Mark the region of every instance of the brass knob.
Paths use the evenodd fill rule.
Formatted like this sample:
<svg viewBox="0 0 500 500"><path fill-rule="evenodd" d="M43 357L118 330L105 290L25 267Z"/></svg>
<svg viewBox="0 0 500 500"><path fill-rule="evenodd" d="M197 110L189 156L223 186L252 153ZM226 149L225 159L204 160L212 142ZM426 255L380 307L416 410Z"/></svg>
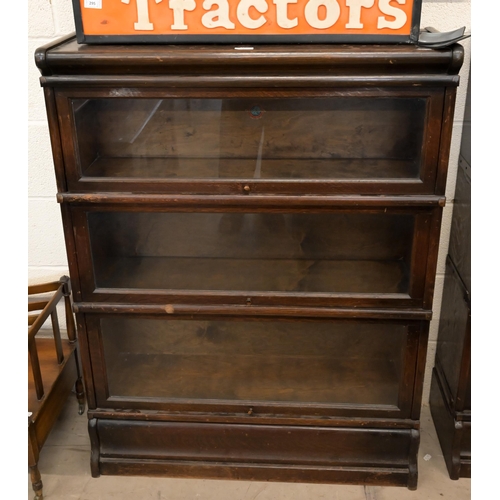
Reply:
<svg viewBox="0 0 500 500"><path fill-rule="evenodd" d="M247 411L248 415L252 415L253 413L253 408L249 408L248 413Z"/></svg>
<svg viewBox="0 0 500 500"><path fill-rule="evenodd" d="M246 194L250 193L251 189L249 185L245 185L243 188L243 190Z"/></svg>

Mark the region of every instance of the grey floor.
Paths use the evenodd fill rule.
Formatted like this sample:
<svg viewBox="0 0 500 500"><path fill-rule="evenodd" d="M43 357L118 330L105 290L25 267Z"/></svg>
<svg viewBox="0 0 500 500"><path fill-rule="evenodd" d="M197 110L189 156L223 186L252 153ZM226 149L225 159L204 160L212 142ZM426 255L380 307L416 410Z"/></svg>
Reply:
<svg viewBox="0 0 500 500"><path fill-rule="evenodd" d="M405 488L393 487L374 487L235 481L103 476L96 478L91 478L89 465L90 453L86 415L78 416L76 398L70 397L41 453L39 467L44 487L44 499L49 500L268 500L444 500L469 500L471 496L471 479L449 480L428 407L424 407L422 415L422 434L419 455L419 482L417 491L410 491ZM28 499L34 498L28 473Z"/></svg>

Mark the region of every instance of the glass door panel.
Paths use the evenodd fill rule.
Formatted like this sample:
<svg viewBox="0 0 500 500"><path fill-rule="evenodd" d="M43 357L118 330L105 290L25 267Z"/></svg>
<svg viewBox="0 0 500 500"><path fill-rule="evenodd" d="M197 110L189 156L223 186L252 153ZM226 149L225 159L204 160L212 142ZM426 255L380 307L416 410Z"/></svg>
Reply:
<svg viewBox="0 0 500 500"><path fill-rule="evenodd" d="M407 347L408 325L395 322L344 321L202 320L153 319L113 316L100 318L100 325L108 395L112 397L137 398L253 401L304 402L331 404L381 405L397 406L405 368L404 363Z"/></svg>
<svg viewBox="0 0 500 500"><path fill-rule="evenodd" d="M112 288L225 291L376 293L408 293L415 220L414 214L376 213L178 213L102 212L92 211L87 214L95 283L97 288Z"/></svg>
<svg viewBox="0 0 500 500"><path fill-rule="evenodd" d="M137 99L75 99L71 100L77 140L77 155L82 177L98 178L188 179L338 180L389 179L420 179L421 173L422 153L427 116L427 97L370 97L217 99Z"/></svg>

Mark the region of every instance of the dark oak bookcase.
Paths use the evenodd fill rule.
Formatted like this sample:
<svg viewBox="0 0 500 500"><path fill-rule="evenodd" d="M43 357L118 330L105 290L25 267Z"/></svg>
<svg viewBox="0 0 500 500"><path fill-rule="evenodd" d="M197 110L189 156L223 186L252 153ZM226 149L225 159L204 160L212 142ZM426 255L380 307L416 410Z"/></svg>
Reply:
<svg viewBox="0 0 500 500"><path fill-rule="evenodd" d="M245 52L230 45L81 45L71 35L36 51L44 91L76 313L87 394L92 475L117 474L394 485L416 488L420 406L456 92L464 51L459 45L437 51L409 45L261 45Z"/></svg>

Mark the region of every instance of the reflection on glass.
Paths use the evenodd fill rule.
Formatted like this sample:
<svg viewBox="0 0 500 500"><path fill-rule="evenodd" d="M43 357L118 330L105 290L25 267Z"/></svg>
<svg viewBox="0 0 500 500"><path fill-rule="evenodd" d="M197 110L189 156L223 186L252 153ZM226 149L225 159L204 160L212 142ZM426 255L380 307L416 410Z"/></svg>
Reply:
<svg viewBox="0 0 500 500"><path fill-rule="evenodd" d="M402 371L408 325L393 323L382 324L357 321L213 321L169 320L117 317L101 318L101 328L109 392L111 396L167 398L217 399L360 404L376 404L397 405Z"/></svg>
<svg viewBox="0 0 500 500"><path fill-rule="evenodd" d="M73 108L78 140L78 155L83 176L92 177L211 179L319 179L418 178L420 173L421 151L425 121L426 101L421 98L343 98L272 99L103 99L73 100Z"/></svg>
<svg viewBox="0 0 500 500"><path fill-rule="evenodd" d="M414 220L414 215L359 213L289 213L283 214L261 213L157 213L89 212L88 219L95 278L97 287L191 290L222 290L308 292L407 293Z"/></svg>

